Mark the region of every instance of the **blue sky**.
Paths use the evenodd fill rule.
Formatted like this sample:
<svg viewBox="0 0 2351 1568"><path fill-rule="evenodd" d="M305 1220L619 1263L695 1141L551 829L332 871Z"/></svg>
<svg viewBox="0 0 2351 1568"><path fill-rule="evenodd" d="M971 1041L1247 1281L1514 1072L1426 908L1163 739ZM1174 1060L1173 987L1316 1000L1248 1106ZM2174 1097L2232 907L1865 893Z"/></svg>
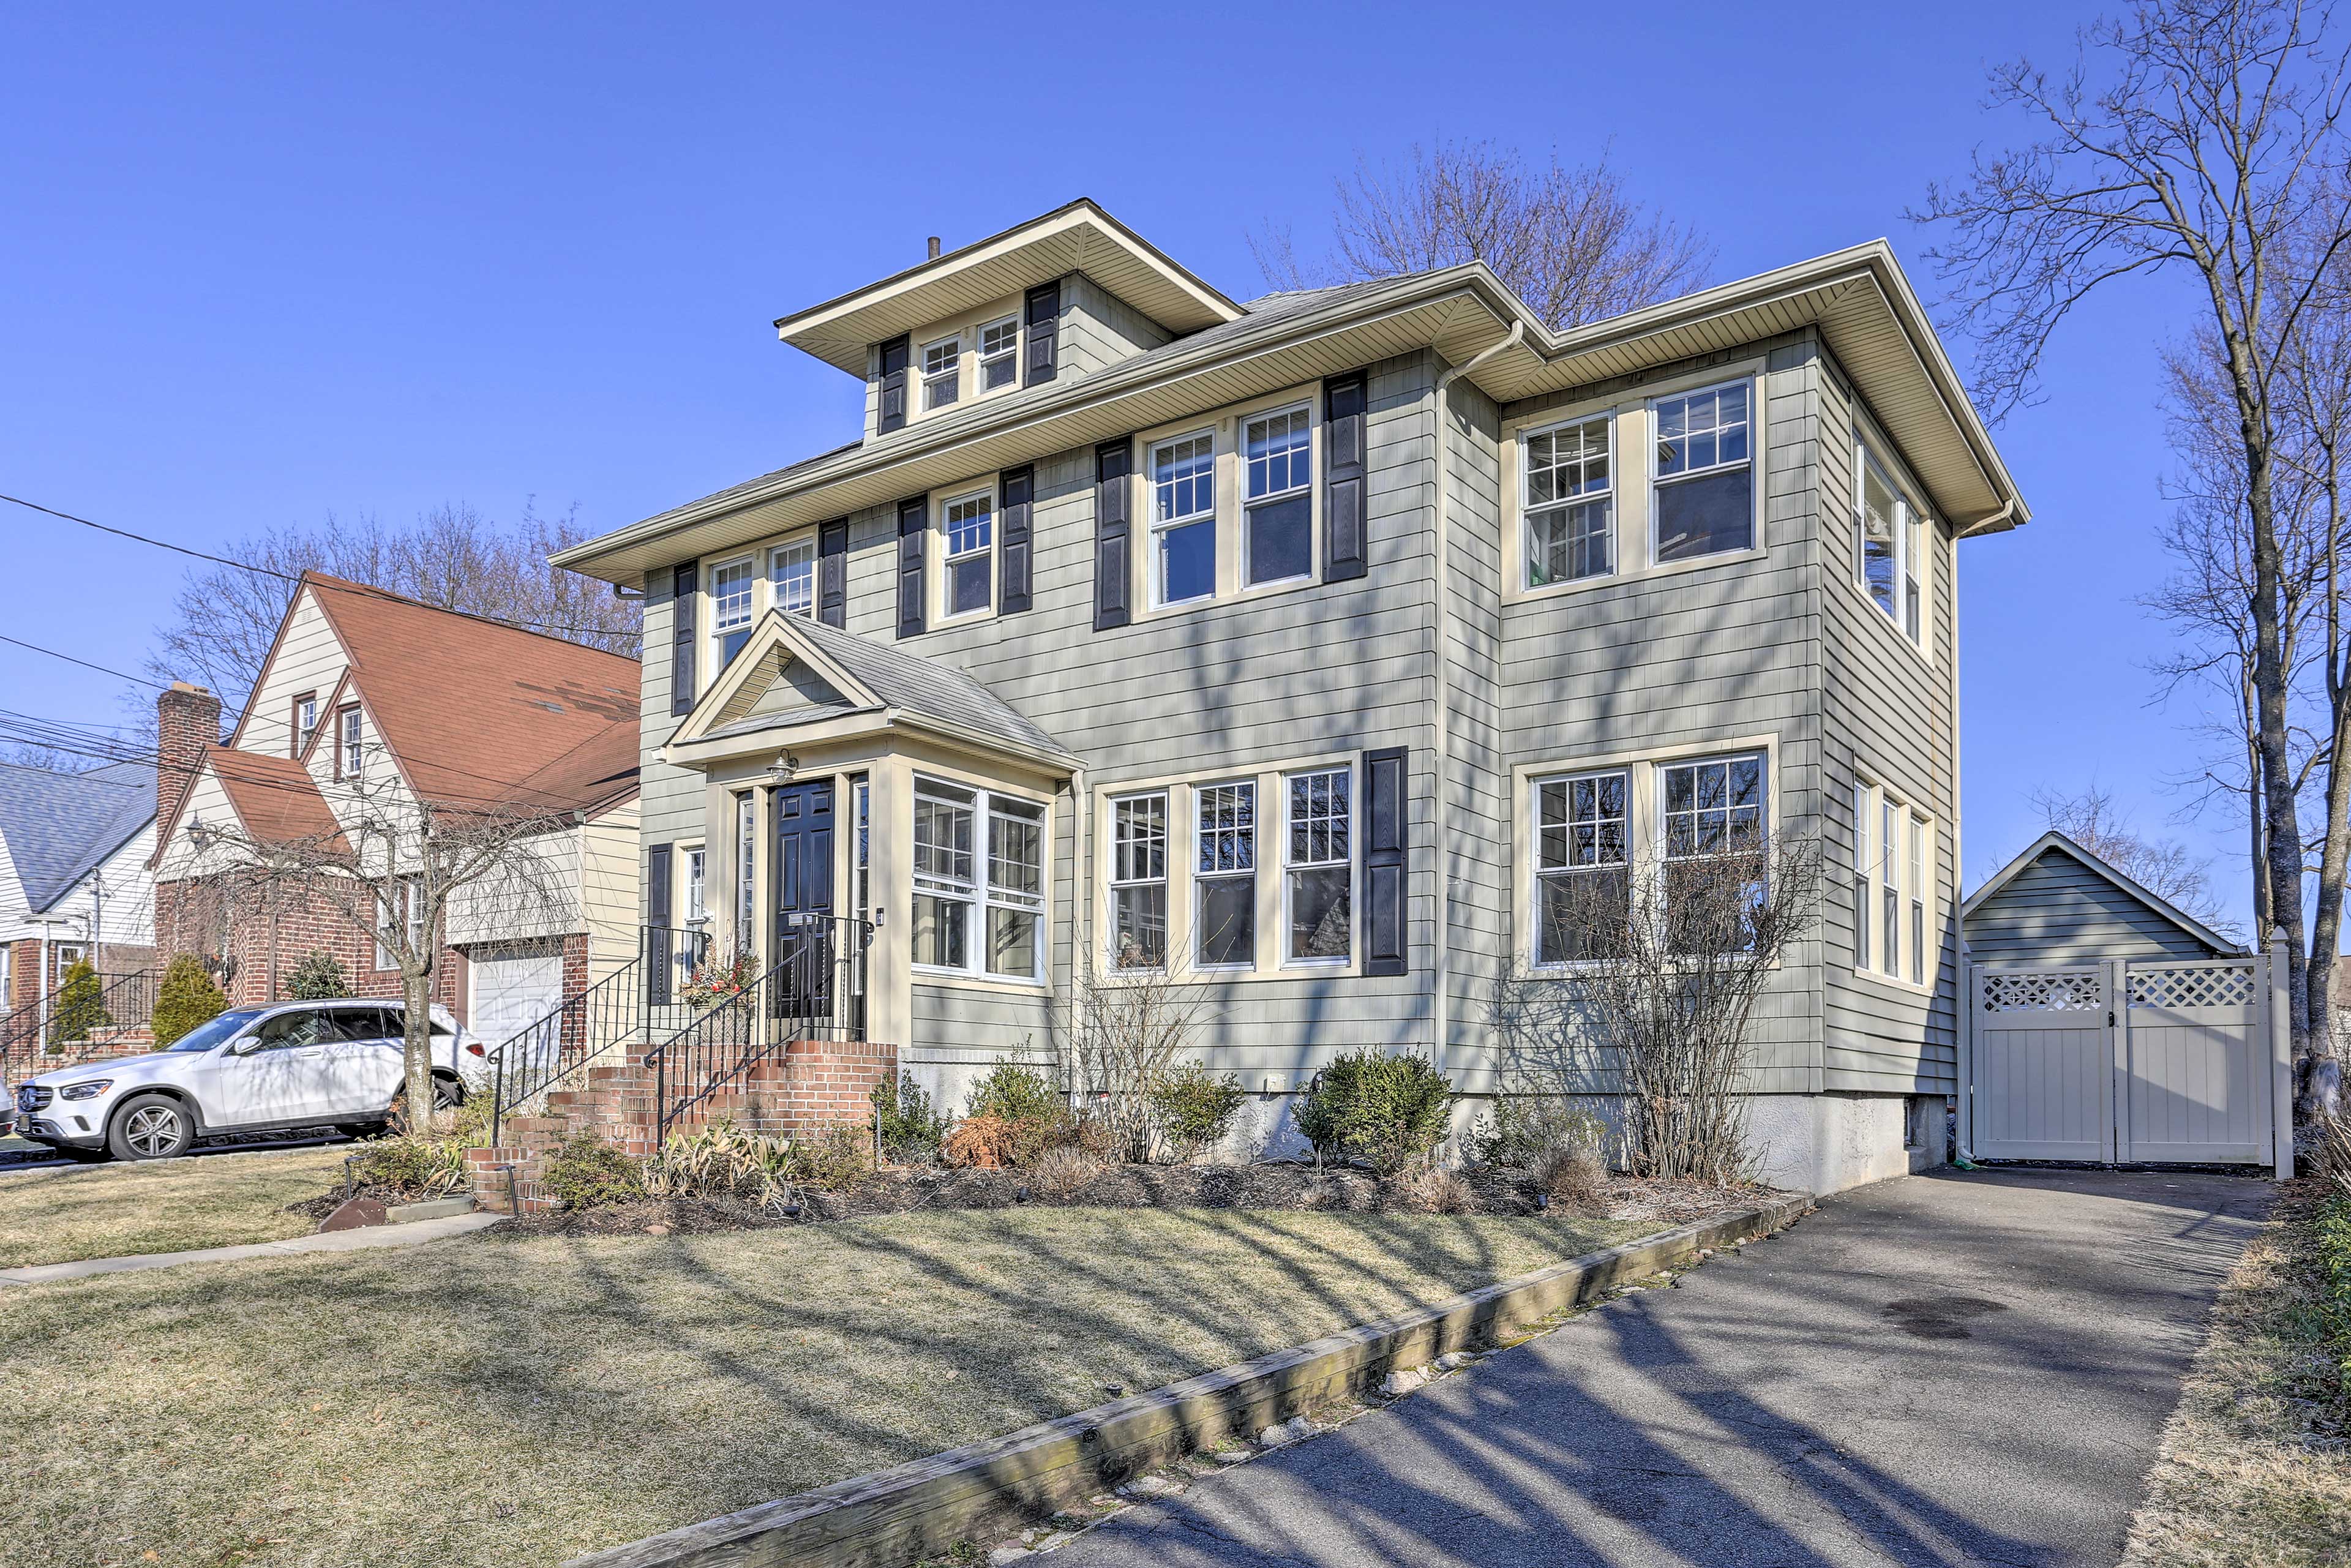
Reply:
<svg viewBox="0 0 2351 1568"><path fill-rule="evenodd" d="M1267 218L1320 242L1335 173L1439 135L1489 137L1583 162L1607 151L1641 195L1713 236L1725 279L1883 235L1909 260L1928 243L1900 213L2009 127L1980 110L1984 66L2022 51L2058 64L2090 8L1991 0L1962 7L1492 7L1467 10L1190 6L1121 15L1087 8L674 6L146 7L7 4L0 29L0 490L202 547L266 527L371 510L396 520L452 499L510 520L528 500L611 528L825 447L854 433L857 384L775 341L773 318L919 260L927 234L952 247L1086 193L1235 296L1262 291L1245 236ZM2108 787L2151 829L2209 850L2233 908L2246 899L2241 828L2228 815L2173 823L2197 748L2192 705L2158 706L2147 665L2167 637L2131 601L2161 579L2157 347L2191 320L2184 289L2155 283L2096 304L2061 338L2043 403L1996 434L2038 520L1962 550L1966 872L1970 886L2032 836L2032 789ZM163 553L0 507L0 628L98 662L135 669L185 564ZM0 707L63 719L118 719L118 682L0 644Z"/></svg>

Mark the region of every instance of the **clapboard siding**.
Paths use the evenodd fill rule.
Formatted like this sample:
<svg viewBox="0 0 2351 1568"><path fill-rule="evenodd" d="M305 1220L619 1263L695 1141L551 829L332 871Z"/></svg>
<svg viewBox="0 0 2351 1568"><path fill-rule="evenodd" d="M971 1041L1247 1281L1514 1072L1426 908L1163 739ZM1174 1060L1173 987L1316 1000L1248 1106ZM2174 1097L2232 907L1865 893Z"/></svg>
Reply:
<svg viewBox="0 0 2351 1568"><path fill-rule="evenodd" d="M1510 875L1508 840L1500 826L1508 818L1510 787L1495 695L1501 647L1501 517L1500 407L1473 385L1458 380L1450 386L1442 413L1450 424L1447 539L1449 615L1446 625L1447 691L1449 763L1441 813L1448 825L1444 872L1449 902L1448 1065L1467 1084L1490 1089L1500 1061L1494 1015L1510 949Z"/></svg>
<svg viewBox="0 0 2351 1568"><path fill-rule="evenodd" d="M1957 896L1954 829L1959 815L1951 720L1955 609L1955 539L1939 518L1933 527L1925 589L1929 632L1926 658L1869 597L1856 573L1855 444L1865 419L1839 366L1825 357L1820 382L1823 548L1820 571L1829 894L1823 911L1825 1088L1859 1090L1904 1083L1922 1092L1957 1092ZM1935 983L1931 997L1855 970L1852 892L1855 842L1853 804L1855 780L1863 778L1907 800L1934 817L1933 894L1929 907ZM1925 495L1897 447L1873 432L1871 444L1911 497Z"/></svg>
<svg viewBox="0 0 2351 1568"><path fill-rule="evenodd" d="M2061 849L2052 847L1978 905L1966 919L1966 937L1971 961L1980 964L2064 962L2102 958L2205 958L2221 956L2219 951Z"/></svg>
<svg viewBox="0 0 2351 1568"><path fill-rule="evenodd" d="M1062 278L1061 314L1057 350L1060 356L1059 373L1082 375L1102 370L1172 340L1169 331L1080 273Z"/></svg>

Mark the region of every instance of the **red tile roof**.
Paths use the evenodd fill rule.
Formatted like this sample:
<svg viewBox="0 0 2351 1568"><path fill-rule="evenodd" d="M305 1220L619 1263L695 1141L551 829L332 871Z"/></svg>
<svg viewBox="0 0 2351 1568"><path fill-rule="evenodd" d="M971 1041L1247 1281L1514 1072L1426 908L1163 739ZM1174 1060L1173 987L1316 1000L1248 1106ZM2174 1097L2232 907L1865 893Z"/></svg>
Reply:
<svg viewBox="0 0 2351 1568"><path fill-rule="evenodd" d="M499 801L540 810L592 811L634 794L638 765L641 667L638 661L470 615L445 611L355 582L308 572L303 578L350 656L351 677L383 742L412 785L434 803L462 809Z"/></svg>
<svg viewBox="0 0 2351 1568"><path fill-rule="evenodd" d="M348 849L337 822L306 768L291 758L216 746L206 749L204 758L220 782L249 834L263 841L281 844L309 843L320 848Z"/></svg>

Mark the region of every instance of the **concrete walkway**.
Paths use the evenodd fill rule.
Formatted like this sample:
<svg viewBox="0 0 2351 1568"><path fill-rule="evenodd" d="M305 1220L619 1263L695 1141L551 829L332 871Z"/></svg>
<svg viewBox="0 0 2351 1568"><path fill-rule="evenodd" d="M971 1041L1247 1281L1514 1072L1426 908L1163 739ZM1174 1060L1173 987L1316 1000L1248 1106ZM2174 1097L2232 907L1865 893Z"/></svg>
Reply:
<svg viewBox="0 0 2351 1568"><path fill-rule="evenodd" d="M1636 1293L1345 1427L1205 1480L1179 1499L1131 1511L1061 1551L1055 1568L1209 1564L1580 1564L1816 1565L1978 1563L2112 1567L2213 1296L2272 1200L2266 1183L2212 1176L2011 1171L1904 1177L1833 1198L1795 1229L1688 1273L1677 1288Z"/></svg>
<svg viewBox="0 0 2351 1568"><path fill-rule="evenodd" d="M262 1243L84 1260L0 1270L0 1287L26 1286L99 1275L190 1264L271 1257L413 1246L446 1237L473 1232L501 1222L504 1215L472 1213L405 1223L311 1235Z"/></svg>

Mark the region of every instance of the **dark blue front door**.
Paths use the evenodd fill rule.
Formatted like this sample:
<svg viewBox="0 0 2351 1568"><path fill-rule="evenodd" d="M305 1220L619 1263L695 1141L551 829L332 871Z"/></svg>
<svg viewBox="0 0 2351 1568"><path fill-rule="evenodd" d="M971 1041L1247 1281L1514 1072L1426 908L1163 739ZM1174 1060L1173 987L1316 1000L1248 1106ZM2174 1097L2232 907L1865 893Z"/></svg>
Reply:
<svg viewBox="0 0 2351 1568"><path fill-rule="evenodd" d="M833 946L832 914L835 814L831 781L781 786L772 791L771 810L776 833L769 881L774 899L774 943L771 964L777 970L776 1014L820 1019L827 1014Z"/></svg>

